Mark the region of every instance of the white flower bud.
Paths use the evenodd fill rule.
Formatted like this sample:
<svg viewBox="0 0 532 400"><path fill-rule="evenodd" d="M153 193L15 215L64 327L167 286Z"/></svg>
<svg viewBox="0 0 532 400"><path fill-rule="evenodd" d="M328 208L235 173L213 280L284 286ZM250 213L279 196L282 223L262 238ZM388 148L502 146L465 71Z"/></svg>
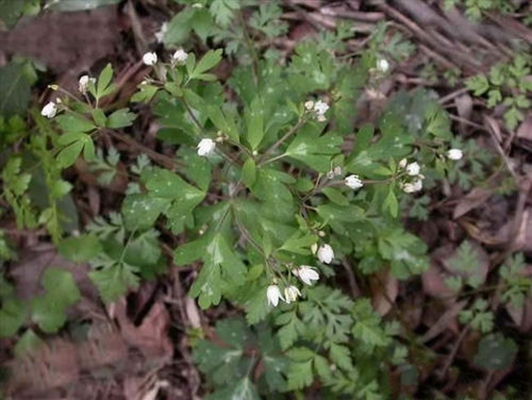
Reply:
<svg viewBox="0 0 532 400"><path fill-rule="evenodd" d="M311 111L313 109L314 105L314 101L310 100L304 103L304 106L306 110Z"/></svg>
<svg viewBox="0 0 532 400"><path fill-rule="evenodd" d="M406 170L407 174L411 176L415 176L419 175L420 171L420 165L416 162L412 163L411 163L406 166Z"/></svg>
<svg viewBox="0 0 532 400"><path fill-rule="evenodd" d="M334 258L334 252L331 246L327 244L324 244L318 249L317 254L318 259L323 263L328 264L330 264Z"/></svg>
<svg viewBox="0 0 532 400"><path fill-rule="evenodd" d="M385 73L389 70L390 66L389 62L385 59L383 58L378 60L377 61L376 66L378 71Z"/></svg>
<svg viewBox="0 0 532 400"><path fill-rule="evenodd" d="M46 104L41 111L41 115L43 116L51 119L52 118L56 115L57 111L57 106L54 102L50 102Z"/></svg>
<svg viewBox="0 0 532 400"><path fill-rule="evenodd" d="M84 75L80 77L79 82L79 86L78 88L81 93L86 93L88 88L89 83L95 83L95 78L92 78L87 75Z"/></svg>
<svg viewBox="0 0 532 400"><path fill-rule="evenodd" d="M345 184L345 185L354 190L361 189L359 188L363 187L363 183L360 179L358 175L352 175L347 176L344 180Z"/></svg>
<svg viewBox="0 0 532 400"><path fill-rule="evenodd" d="M271 305L275 307L278 305L279 301L281 298L284 302L284 299L278 286L276 285L269 285L267 289L267 295L268 305Z"/></svg>
<svg viewBox="0 0 532 400"><path fill-rule="evenodd" d="M311 246L311 250L312 254L316 254L316 253L318 249L318 245L315 243L314 242Z"/></svg>
<svg viewBox="0 0 532 400"><path fill-rule="evenodd" d="M172 59L179 64L181 64L185 63L188 57L188 53L186 52L181 48L180 48L173 54Z"/></svg>
<svg viewBox="0 0 532 400"><path fill-rule="evenodd" d="M286 287L284 291L285 299L282 299L288 304L297 300L297 297L301 297L301 293L297 287L291 285L291 286Z"/></svg>
<svg viewBox="0 0 532 400"><path fill-rule="evenodd" d="M152 66L156 64L158 60L157 55L155 52L148 52L143 55L142 60L145 65Z"/></svg>
<svg viewBox="0 0 532 400"><path fill-rule="evenodd" d="M207 138L201 140L197 147L197 153L199 156L206 157L210 155L214 152L216 145L215 141L211 139Z"/></svg>
<svg viewBox="0 0 532 400"><path fill-rule="evenodd" d="M294 275L298 277L305 284L311 286L314 281L318 281L319 279L319 275L315 268L313 267L302 265L301 267L293 271Z"/></svg>
<svg viewBox="0 0 532 400"><path fill-rule="evenodd" d="M405 169L407 164L407 160L408 159L404 158L399 162L398 167L401 169Z"/></svg>
<svg viewBox="0 0 532 400"><path fill-rule="evenodd" d="M462 150L455 148L451 149L447 152L447 157L451 160L456 161L460 160L463 156L463 154Z"/></svg>

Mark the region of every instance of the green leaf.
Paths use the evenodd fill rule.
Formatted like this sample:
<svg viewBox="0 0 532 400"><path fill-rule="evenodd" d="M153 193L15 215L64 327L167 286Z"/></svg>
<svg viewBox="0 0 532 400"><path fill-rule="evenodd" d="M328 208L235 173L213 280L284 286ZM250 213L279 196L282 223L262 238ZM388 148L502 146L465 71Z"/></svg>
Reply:
<svg viewBox="0 0 532 400"><path fill-rule="evenodd" d="M220 265L209 259L209 260L205 262L198 276L191 287L189 294L193 297L199 297L198 302L202 309L206 309L213 305L217 305L221 300L222 293L221 288L222 283Z"/></svg>
<svg viewBox="0 0 532 400"><path fill-rule="evenodd" d="M37 350L39 347L43 346L45 342L38 337L32 329L26 331L18 341L14 348L14 352L16 357L21 357L26 354L33 351Z"/></svg>
<svg viewBox="0 0 532 400"><path fill-rule="evenodd" d="M191 263L202 258L204 255L208 244L213 240L209 235L205 235L196 240L190 242L178 247L174 252L174 262L179 266L183 266Z"/></svg>
<svg viewBox="0 0 532 400"><path fill-rule="evenodd" d="M42 284L45 289L50 300L54 300L54 302L61 303L63 307L72 305L78 302L81 297L80 292L74 280L71 272L59 268L51 267L45 271L42 280ZM62 288L58 292L57 288Z"/></svg>
<svg viewBox="0 0 532 400"><path fill-rule="evenodd" d="M227 115L222 111L221 107L214 105L209 105L206 109L209 118L218 129L225 134L231 139L238 143L240 141L237 127L231 115Z"/></svg>
<svg viewBox="0 0 532 400"><path fill-rule="evenodd" d="M317 125L308 123L301 129L285 151L285 155L300 161L320 172L325 173L329 171L331 164L331 160L332 156L340 152L340 146L344 140L341 137L331 134L320 136L320 130Z"/></svg>
<svg viewBox="0 0 532 400"><path fill-rule="evenodd" d="M288 374L288 389L293 390L303 389L305 387L309 386L313 381L312 364L312 360L302 362L295 362L291 363Z"/></svg>
<svg viewBox="0 0 532 400"><path fill-rule="evenodd" d="M399 206L396 196L393 189L393 186L390 186L390 189L387 196L384 201L382 207L383 211L385 212L387 211L393 218L397 218L398 214Z"/></svg>
<svg viewBox="0 0 532 400"><path fill-rule="evenodd" d="M240 5L238 0L213 0L210 6L209 10L211 14L214 18L217 24L218 24L222 27L227 27L231 23L235 11L240 9Z"/></svg>
<svg viewBox="0 0 532 400"><path fill-rule="evenodd" d="M478 351L473 360L474 364L481 368L491 371L501 371L507 369L512 363L517 352L518 348L514 341L509 338L505 338L501 333L497 333L486 336L479 343Z"/></svg>
<svg viewBox="0 0 532 400"><path fill-rule="evenodd" d="M66 308L78 302L81 297L80 292L70 272L62 269L52 267L47 269L43 275L42 284L46 291L45 295L34 298L31 303L32 313L32 318L44 332L50 333L57 332L63 325L66 321Z"/></svg>
<svg viewBox="0 0 532 400"><path fill-rule="evenodd" d="M349 204L349 200L337 189L331 187L327 187L323 189L322 188L322 192L334 203L341 206L348 206Z"/></svg>
<svg viewBox="0 0 532 400"><path fill-rule="evenodd" d="M171 203L170 199L156 198L152 197L148 194L134 194L126 197L122 205L122 213L126 228L132 231L137 230L144 230L153 227L159 215L167 210ZM142 214L142 218L138 217Z"/></svg>
<svg viewBox="0 0 532 400"><path fill-rule="evenodd" d="M258 95L253 101L245 113L245 117L246 125L247 129L246 138L252 150L256 150L260 144L264 136L264 105L262 100Z"/></svg>
<svg viewBox="0 0 532 400"><path fill-rule="evenodd" d="M216 234L206 248L206 253L203 258L204 264L196 280L192 286L190 292L191 296L195 297L199 297L199 303L202 308L208 308L211 304L215 305L218 304L221 298L221 287L222 275L225 282L237 286L245 283L246 267L235 254L222 234Z"/></svg>
<svg viewBox="0 0 532 400"><path fill-rule="evenodd" d="M137 115L131 112L130 112L128 108L123 108L125 109L120 109L116 111L109 116L107 120L107 127L109 128L116 129L131 126Z"/></svg>
<svg viewBox="0 0 532 400"><path fill-rule="evenodd" d="M65 168L74 164L83 149L84 145L80 140L71 144L61 150L57 156L56 160L61 167Z"/></svg>
<svg viewBox="0 0 532 400"><path fill-rule="evenodd" d="M117 4L122 0L49 0L44 8L47 8L54 11L66 12L81 11L85 11L104 6Z"/></svg>
<svg viewBox="0 0 532 400"><path fill-rule="evenodd" d="M381 320L379 315L374 311L369 299L365 298L356 301L353 311L355 322L352 329L352 333L354 337L371 348L376 347L383 347L389 344L390 340L386 335L383 329L380 325Z"/></svg>
<svg viewBox="0 0 532 400"><path fill-rule="evenodd" d="M102 109L98 108L97 108L92 111L92 116L97 126L101 127L105 127L106 125L107 118L104 113Z"/></svg>
<svg viewBox="0 0 532 400"><path fill-rule="evenodd" d="M33 299L32 304L32 318L45 333L55 333L63 326L66 321L66 316L64 308L60 305L55 303L46 296Z"/></svg>
<svg viewBox="0 0 532 400"><path fill-rule="evenodd" d="M91 121L79 115L72 113L66 113L56 117L55 119L63 131L66 133L82 132L85 133L93 131L96 127ZM60 140L60 143L64 143L66 135L62 135L61 137L63 141Z"/></svg>
<svg viewBox="0 0 532 400"><path fill-rule="evenodd" d="M27 314L26 306L22 300L12 298L10 299L2 299L2 306L0 310L0 337L9 337L14 336L26 320Z"/></svg>
<svg viewBox="0 0 532 400"><path fill-rule="evenodd" d="M93 234L85 234L77 237L69 237L62 240L59 245L59 252L66 258L76 263L82 263L87 262L97 256L103 249L99 239Z"/></svg>
<svg viewBox="0 0 532 400"><path fill-rule="evenodd" d="M163 38L163 41L166 47L173 45L179 45L185 43L189 36L192 28L193 17L195 13L195 10L191 8L186 8L185 10L175 15L168 24L166 32Z"/></svg>
<svg viewBox="0 0 532 400"><path fill-rule="evenodd" d="M22 1L4 0L0 0L0 18L5 24L9 28L13 27L19 19L23 11L24 4ZM0 78L0 83L2 80Z"/></svg>
<svg viewBox="0 0 532 400"><path fill-rule="evenodd" d="M483 94L488 91L490 86L487 77L483 75L478 75L470 78L466 81L466 85L468 89L472 90L475 96L479 96Z"/></svg>
<svg viewBox="0 0 532 400"><path fill-rule="evenodd" d="M97 99L101 98L113 92L114 90L114 86L111 82L113 77L113 69L111 64L107 64L105 68L101 72L98 78L96 89L96 93L92 93Z"/></svg>
<svg viewBox="0 0 532 400"><path fill-rule="evenodd" d="M136 268L123 262L122 264L117 264L111 267L89 272L89 277L98 289L101 296L105 303L109 303L117 300L126 293L128 289L137 289L139 282L139 277L135 274Z"/></svg>
<svg viewBox="0 0 532 400"><path fill-rule="evenodd" d="M26 111L30 98L30 90L31 86L24 74L23 65L20 64L11 63L0 68L0 114L8 117L16 114L21 115ZM16 1L6 0L11 3L17 3Z"/></svg>
<svg viewBox="0 0 532 400"><path fill-rule="evenodd" d="M242 168L242 181L248 188L252 186L253 186L254 183L256 179L256 174L257 172L255 160L251 158L248 158L245 162Z"/></svg>
<svg viewBox="0 0 532 400"><path fill-rule="evenodd" d="M192 72L189 77L189 79L197 79L198 76L211 69L217 65L221 61L223 49L218 49L216 50L209 50L202 58L197 64Z"/></svg>

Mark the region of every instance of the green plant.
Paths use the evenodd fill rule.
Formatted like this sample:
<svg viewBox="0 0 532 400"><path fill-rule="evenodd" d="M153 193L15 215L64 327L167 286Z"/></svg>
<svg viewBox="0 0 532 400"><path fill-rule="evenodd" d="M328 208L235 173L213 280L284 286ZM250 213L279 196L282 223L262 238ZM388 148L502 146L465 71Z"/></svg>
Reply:
<svg viewBox="0 0 532 400"><path fill-rule="evenodd" d="M532 279L524 274L525 267L524 258L522 253L518 253L499 269L499 274L504 284L504 288L502 296L502 300L516 307L523 307L525 298L531 293L532 287Z"/></svg>
<svg viewBox="0 0 532 400"><path fill-rule="evenodd" d="M528 92L532 91L532 82L525 78L530 74L530 58L524 55L517 55L511 62L505 63L499 63L491 67L490 71L488 75L480 74L469 78L466 82L467 87L472 91L475 96L488 95L487 105L490 109L501 104L505 106L504 118L507 125L510 129L514 129L524 118L523 110L529 108L531 104L530 100L527 98Z"/></svg>
<svg viewBox="0 0 532 400"><path fill-rule="evenodd" d="M268 4L215 0L187 4L168 25L162 41L169 46L181 45L193 35L225 45L225 54L238 60L228 80L221 80L215 70L224 58L224 49L209 50L201 56L180 47L170 56L148 52L142 59L152 72L140 86L130 102L150 104L161 127L157 134L163 145L176 145L174 157L141 156L127 169L128 187L118 212L97 216L77 234L68 234L79 227L59 201L68 200L74 187L60 175L82 158L107 184L116 176L121 155L110 149L106 157L97 147L100 136L120 137L136 122L135 108L119 108L102 100L116 92L111 64L106 66L96 78L80 78L80 93L65 93L63 89L52 85L60 99L45 104L40 114L30 114L35 134L24 143L22 154L12 154L3 168L4 194L21 228L45 227L64 258L91 265L89 276L104 302L111 303L137 288L142 279L152 279L166 271L168 252L163 253L161 237L187 238L173 250L173 263L194 272L189 292L204 310L223 303L246 316L219 321L212 341L198 340L193 353L201 370L208 375L216 398L257 398L259 394L292 391L300 394L317 380L325 398L385 399L391 392L387 370L398 369L406 381L419 372L409 361L410 356L399 322L379 316L366 296L353 301L335 281L341 265L364 281L378 273L389 273L394 279L409 280L428 268L427 245L402 225L403 205L420 190L431 191L461 163L462 151L449 152L453 138L449 117L432 92L421 89L395 94L375 124L356 126L351 114L360 93L374 72L378 53L375 46L356 59L336 57L350 31L344 26L318 40L299 43L287 60L253 43L281 34L285 27L276 1ZM31 302L30 315L43 331L55 332L65 324L65 309L77 301L80 293L68 272L49 267L43 278L44 293ZM6 281L1 312L18 311L6 335L13 335L24 324L27 311ZM31 195L31 185L39 181L48 189L47 203L39 205ZM399 38L391 38L398 53L406 53ZM249 25L242 21L242 10L249 5ZM479 305L467 323L478 324ZM65 292L53 293L52 285L65 286ZM23 164L28 154L39 160ZM465 245L461 259L471 258ZM427 203L420 196L418 208Z"/></svg>
<svg viewBox="0 0 532 400"><path fill-rule="evenodd" d="M502 0L445 0L444 4L446 8L450 8L459 5L465 7L465 12L467 16L474 20L480 20L483 14L490 11L498 11L504 13L509 13L514 11L516 7L514 3Z"/></svg>

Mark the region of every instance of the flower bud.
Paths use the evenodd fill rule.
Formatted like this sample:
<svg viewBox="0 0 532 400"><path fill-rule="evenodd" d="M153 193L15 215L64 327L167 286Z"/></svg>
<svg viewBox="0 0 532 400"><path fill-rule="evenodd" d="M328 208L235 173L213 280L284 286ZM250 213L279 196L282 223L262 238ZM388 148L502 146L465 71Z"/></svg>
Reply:
<svg viewBox="0 0 532 400"><path fill-rule="evenodd" d="M210 155L214 152L216 145L215 141L211 139L207 138L201 140L197 147L197 153L199 156L206 157Z"/></svg>
<svg viewBox="0 0 532 400"><path fill-rule="evenodd" d="M360 179L358 175L353 174L346 177L344 181L346 186L354 190L361 189L359 188L363 187L363 183Z"/></svg>
<svg viewBox="0 0 532 400"><path fill-rule="evenodd" d="M334 258L334 252L331 246L327 244L321 245L317 252L317 256L320 261L325 264L330 264Z"/></svg>
<svg viewBox="0 0 532 400"><path fill-rule="evenodd" d="M447 156L450 160L457 161L463 158L463 154L462 150L456 148L452 148L454 149L450 149L447 153Z"/></svg>

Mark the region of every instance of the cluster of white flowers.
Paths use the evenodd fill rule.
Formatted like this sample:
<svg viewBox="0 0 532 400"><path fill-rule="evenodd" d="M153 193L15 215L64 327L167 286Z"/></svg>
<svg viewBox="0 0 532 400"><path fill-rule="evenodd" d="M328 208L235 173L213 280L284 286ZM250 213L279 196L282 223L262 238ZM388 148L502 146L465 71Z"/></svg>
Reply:
<svg viewBox="0 0 532 400"><path fill-rule="evenodd" d="M328 110L330 108L329 105L321 100L319 100L315 102L311 100L307 100L304 104L305 109L309 112L314 112L317 120L320 122L325 122L326 120L325 114Z"/></svg>
<svg viewBox="0 0 532 400"><path fill-rule="evenodd" d="M361 189L364 185L362 181L358 175L353 174L348 176L344 179L344 181L345 185L354 190Z"/></svg>
<svg viewBox="0 0 532 400"><path fill-rule="evenodd" d="M275 282L269 286L268 286L266 295L267 297L268 304L275 307L279 304L280 299L284 301L288 304L297 300L297 298L302 296L300 291L295 285L287 285L282 293L280 288ZM310 266L303 265L298 268L292 270L292 273L300 279L305 284L310 286L320 278L319 274L315 268Z"/></svg>
<svg viewBox="0 0 532 400"><path fill-rule="evenodd" d="M154 52L148 52L143 55L142 60L145 65L152 66L156 64L158 60L157 54Z"/></svg>
<svg viewBox="0 0 532 400"><path fill-rule="evenodd" d="M79 91L83 94L85 94L87 92L89 83L94 84L96 81L96 79L87 75L84 75L80 77L78 87Z"/></svg>
<svg viewBox="0 0 532 400"><path fill-rule="evenodd" d="M420 191L422 189L424 176L420 174L421 170L421 166L416 162L408 163L407 159L402 159L398 165L400 169L404 169L406 171L407 175L414 178L413 180L409 181L400 182L399 185L405 193L412 193Z"/></svg>
<svg viewBox="0 0 532 400"><path fill-rule="evenodd" d="M301 293L297 287L291 285L287 286L284 290L284 298L278 285L274 284L267 287L267 300L269 305L276 307L279 303L280 299L284 301L289 304L290 303L296 301L298 296L301 296Z"/></svg>
<svg viewBox="0 0 532 400"><path fill-rule="evenodd" d="M300 290L295 286L291 285L287 285L284 290L284 296L276 282L274 281L267 289L267 299L269 305L277 306L280 299L287 303L291 303L301 296ZM321 278L319 273L315 267L306 265L302 265L297 268L292 269L292 274L298 278L303 284L310 286ZM334 258L334 252L332 247L328 244L323 244L318 248L317 243L311 246L312 253L316 254L319 261L325 264L330 264Z"/></svg>
<svg viewBox="0 0 532 400"><path fill-rule="evenodd" d="M207 157L213 154L215 150L216 146L216 145L215 141L209 138L205 138L201 140L197 146L197 154L202 157Z"/></svg>

